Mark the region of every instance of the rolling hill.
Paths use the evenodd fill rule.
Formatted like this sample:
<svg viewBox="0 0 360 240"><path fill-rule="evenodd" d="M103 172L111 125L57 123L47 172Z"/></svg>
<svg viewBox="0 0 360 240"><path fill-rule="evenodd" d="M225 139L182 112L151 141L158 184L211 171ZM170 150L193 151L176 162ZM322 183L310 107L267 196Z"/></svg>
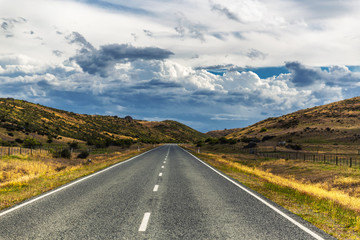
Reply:
<svg viewBox="0 0 360 240"><path fill-rule="evenodd" d="M236 129L232 129L230 134L226 134L226 138L243 139L249 139L262 140L262 142L272 141L277 142L281 141L294 142L301 144L325 144L336 145L340 144L347 145L360 145L360 97L356 97L349 99L302 110L279 117L269 118L247 127Z"/></svg>
<svg viewBox="0 0 360 240"><path fill-rule="evenodd" d="M129 116L122 118L115 116L106 116L79 114L51 108L21 100L6 98L0 98L0 137L2 145L7 144L15 145L22 144L24 139L31 137L42 143L51 142L67 142L77 140L83 141L89 144L118 144L120 145L127 142L143 142L148 143L171 142L191 142L206 138L206 135L178 122L167 120L159 122L155 122L135 120Z"/></svg>

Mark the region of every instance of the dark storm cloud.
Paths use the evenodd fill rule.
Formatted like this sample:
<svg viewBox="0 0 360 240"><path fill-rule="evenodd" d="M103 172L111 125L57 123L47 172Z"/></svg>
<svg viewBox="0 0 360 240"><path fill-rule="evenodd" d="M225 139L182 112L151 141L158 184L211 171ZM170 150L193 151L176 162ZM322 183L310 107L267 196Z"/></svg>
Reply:
<svg viewBox="0 0 360 240"><path fill-rule="evenodd" d="M321 72L321 70L313 69L306 67L300 63L298 62L286 62L285 66L292 74L291 80L296 86L303 87L308 86L312 84L316 81L323 78Z"/></svg>
<svg viewBox="0 0 360 240"><path fill-rule="evenodd" d="M77 55L70 60L75 60L78 65L86 72L90 74L98 74L103 77L108 76L109 72L117 63L130 62L140 59L145 60L161 60L169 58L169 57L174 54L170 51L159 48L153 47L147 47L143 48L139 47L135 47L131 45L125 44L112 44L108 45L101 46L99 50L86 51L82 51Z"/></svg>
<svg viewBox="0 0 360 240"><path fill-rule="evenodd" d="M219 13L226 16L228 19L240 22L240 20L236 14L232 12L227 8L223 6L222 6L219 4L212 4L211 6L211 10Z"/></svg>

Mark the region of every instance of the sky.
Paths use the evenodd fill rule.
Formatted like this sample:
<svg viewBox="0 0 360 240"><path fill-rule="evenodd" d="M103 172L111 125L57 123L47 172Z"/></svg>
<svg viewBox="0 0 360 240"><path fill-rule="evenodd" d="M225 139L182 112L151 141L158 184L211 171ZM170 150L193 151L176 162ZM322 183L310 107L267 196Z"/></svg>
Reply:
<svg viewBox="0 0 360 240"><path fill-rule="evenodd" d="M213 130L244 127L266 118L279 116L299 110L358 96L360 89L360 1L353 0L185 0L25 0L0 0L0 97L10 97L78 113L107 115L123 117L129 115L136 119L155 121L169 119L178 121L202 132Z"/></svg>

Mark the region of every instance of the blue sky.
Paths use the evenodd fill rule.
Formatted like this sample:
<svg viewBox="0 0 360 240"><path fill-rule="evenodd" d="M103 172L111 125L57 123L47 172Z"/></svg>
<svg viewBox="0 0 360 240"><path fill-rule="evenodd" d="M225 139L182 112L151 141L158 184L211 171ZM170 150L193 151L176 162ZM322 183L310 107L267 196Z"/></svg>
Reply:
<svg viewBox="0 0 360 240"><path fill-rule="evenodd" d="M357 96L360 91L360 30L359 1L261 0L140 0L125 1L119 0L0 0L0 97L12 97L79 113L125 116L130 115L137 119L156 120L174 119L203 132L211 130L246 126L269 117L278 116L298 110Z"/></svg>

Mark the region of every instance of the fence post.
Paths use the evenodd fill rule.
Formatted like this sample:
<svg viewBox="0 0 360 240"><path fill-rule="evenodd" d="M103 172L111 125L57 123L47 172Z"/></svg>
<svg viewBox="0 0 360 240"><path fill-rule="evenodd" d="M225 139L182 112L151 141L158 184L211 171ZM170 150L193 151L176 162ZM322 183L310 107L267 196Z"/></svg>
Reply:
<svg viewBox="0 0 360 240"><path fill-rule="evenodd" d="M352 157L350 157L350 162L349 165L351 169L352 166Z"/></svg>
<svg viewBox="0 0 360 240"><path fill-rule="evenodd" d="M326 163L326 155L324 155L324 163Z"/></svg>
<svg viewBox="0 0 360 240"><path fill-rule="evenodd" d="M8 147L8 156L12 155L10 153L10 147Z"/></svg>
<svg viewBox="0 0 360 240"><path fill-rule="evenodd" d="M338 156L336 156L336 165L338 165Z"/></svg>

